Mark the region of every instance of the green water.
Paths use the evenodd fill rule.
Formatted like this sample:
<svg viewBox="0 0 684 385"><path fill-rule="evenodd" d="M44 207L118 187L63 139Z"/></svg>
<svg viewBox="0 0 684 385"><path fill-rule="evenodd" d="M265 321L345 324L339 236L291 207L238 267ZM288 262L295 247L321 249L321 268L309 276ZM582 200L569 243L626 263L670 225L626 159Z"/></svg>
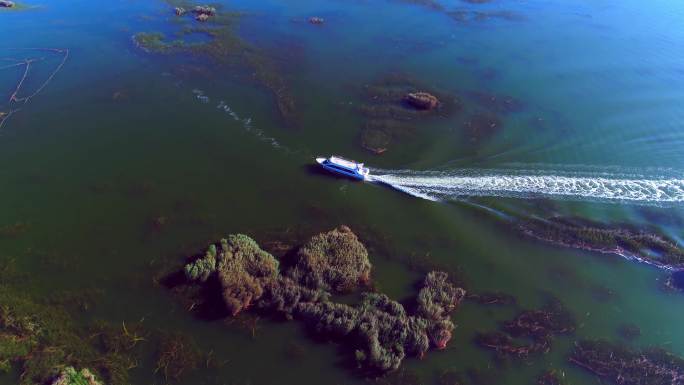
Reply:
<svg viewBox="0 0 684 385"><path fill-rule="evenodd" d="M573 341L580 338L619 339L616 329L626 321L640 326L642 334L634 346L661 346L679 355L684 355L684 296L662 291L667 272L615 256L558 247L525 238L491 210L523 215L569 215L654 228L677 240L683 237L681 203L598 201L588 198L556 200L543 197L460 197L439 202L420 199L377 185L332 178L309 169L313 155L340 153L381 169L444 170L454 169L541 170L549 174L585 171L656 177L684 172L683 91L684 5L669 1L496 1L484 5L444 0L446 10L508 10L517 18L459 22L432 8L398 1L221 2L226 9L244 12L237 34L271 58L294 94L301 121L287 126L278 114L271 93L250 76L250 68L220 66L200 56L148 54L134 45L131 38L136 32L176 30L173 12L164 1L57 2L37 0L21 11L0 11L1 58L47 57L28 76L25 90L36 90L60 61L41 51L17 51L12 48L46 47L70 49L69 59L43 91L6 120L0 131L0 227L23 223L26 231L0 238L0 259L14 260L26 278L25 291L38 297L69 290L98 292L94 306L73 316L82 321L104 319L115 324L140 321L151 330L176 331L192 336L203 351L212 351L223 366L194 372L181 383L214 384L348 384L365 382L342 365L343 354L336 345L313 342L300 324L261 319L255 337L235 323L199 320L152 278L228 233L243 232L264 243L276 238L300 239L346 223L368 244L377 288L397 299L411 297L420 275L407 267L407 257L424 256L451 269L459 269L470 291L501 291L516 296L519 305L496 307L466 303L453 315L458 327L448 348L419 359L407 357L402 367L430 385L443 370L482 369L502 384L530 384L543 369L558 368L572 384L599 384L596 378L566 362ZM463 101L463 110L445 118L426 120L410 138L397 142L381 157L359 146L361 89L389 73L402 73ZM521 309L538 307L550 293L562 300L579 321L576 335L555 339L551 353L520 362L502 363L473 343L475 332L492 330ZM524 106L516 113L502 114L504 128L479 143L468 142L461 131L470 112L483 109L471 97L473 91L514 97ZM6 101L23 73L15 68L0 71L1 112L14 108ZM130 372L132 384L165 383L149 358ZM293 342L305 347L302 357L290 357L288 348ZM326 18L322 27L304 22L312 14ZM0 374L0 383L15 383L17 374ZM606 288L614 293L608 300L597 298L596 292ZM238 116L237 120L219 106L220 101Z"/></svg>

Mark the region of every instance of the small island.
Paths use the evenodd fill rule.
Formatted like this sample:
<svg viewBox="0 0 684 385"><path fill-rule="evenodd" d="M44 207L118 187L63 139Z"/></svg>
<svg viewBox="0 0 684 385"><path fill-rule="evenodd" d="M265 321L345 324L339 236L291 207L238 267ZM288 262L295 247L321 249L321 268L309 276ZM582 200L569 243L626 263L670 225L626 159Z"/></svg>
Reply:
<svg viewBox="0 0 684 385"><path fill-rule="evenodd" d="M371 282L371 266L366 249L349 227L341 226L328 232L316 235L298 249L290 259L281 261L262 249L252 238L241 234L231 235L216 244L211 244L203 255L188 263L183 270L188 282L206 286L213 280L218 281L227 315L233 317L244 311L252 310L289 320L298 320L307 325L315 334L347 345L354 353L353 359L358 369L371 373L381 373L399 368L406 356L423 357L431 348L442 349L447 346L455 326L450 317L465 296L465 290L450 283L447 273L436 271L428 272L421 284L413 306L407 307L383 294L367 290ZM359 303L351 304L334 301L334 295L355 292L361 290Z"/></svg>

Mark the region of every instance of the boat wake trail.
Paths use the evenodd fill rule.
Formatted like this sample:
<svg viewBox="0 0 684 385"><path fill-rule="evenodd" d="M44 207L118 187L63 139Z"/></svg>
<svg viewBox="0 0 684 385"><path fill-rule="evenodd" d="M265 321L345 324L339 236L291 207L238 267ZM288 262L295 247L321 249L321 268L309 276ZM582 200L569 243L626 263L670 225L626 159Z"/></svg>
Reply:
<svg viewBox="0 0 684 385"><path fill-rule="evenodd" d="M524 199L543 198L613 202L629 202L639 204L655 204L684 202L684 175L664 175L654 176L651 171L647 177L640 173L570 172L531 171L527 170L514 171L508 170L464 170L442 172L428 171L392 170L372 170L372 181L386 185L414 196L435 201L456 200L476 196L488 196L520 198Z"/></svg>

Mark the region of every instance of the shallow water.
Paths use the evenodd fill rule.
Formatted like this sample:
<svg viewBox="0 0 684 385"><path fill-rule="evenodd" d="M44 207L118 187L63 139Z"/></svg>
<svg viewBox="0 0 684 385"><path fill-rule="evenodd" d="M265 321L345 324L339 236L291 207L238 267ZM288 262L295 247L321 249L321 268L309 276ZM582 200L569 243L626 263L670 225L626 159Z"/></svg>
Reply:
<svg viewBox="0 0 684 385"><path fill-rule="evenodd" d="M27 96L40 87L60 64L60 56L32 48L69 48L69 58L39 95L20 105L7 101L23 74L19 66L0 70L0 113L18 109L0 128L0 227L22 223L24 231L0 238L0 259L15 259L20 270L28 275L25 290L38 296L65 290L98 290L96 305L75 317L132 323L143 319L146 327L191 335L204 351L211 351L226 365L192 373L193 383L277 384L364 383L342 364L343 354L336 345L313 342L299 324L262 320L255 337L235 323L199 321L153 280L153 276L227 234L242 231L263 243L283 232L303 237L346 223L369 244L377 287L398 300L412 296L419 274L409 269L405 258L421 256L461 272L471 291L502 291L518 297L518 307L487 307L468 302L455 313L456 331L447 350L405 360L403 367L429 385L445 370L481 369L505 384L530 384L543 369L560 368L572 384L599 384L597 379L567 362L567 352L576 338L605 338L618 341L618 327L628 321L642 328L634 346L657 345L684 356L684 296L661 290L668 273L618 256L558 247L521 236L506 218L561 215L643 226L682 241L682 175L684 168L683 92L684 4L668 1L496 1L480 4L443 0L445 10L507 11L514 16L459 21L440 11L403 1L220 1L226 9L243 12L238 35L270 56L294 93L300 120L295 127L283 123L270 93L252 79L249 68L225 67L191 55L147 54L132 43L136 32L159 31L171 36L177 29L170 6L162 1L59 2L35 0L23 11L0 12L2 37L0 58L39 58L23 86ZM464 108L451 116L420 121L414 133L378 157L360 147L362 88L390 73L402 73L461 100ZM558 338L549 354L523 362L502 363L473 343L475 332L492 330L522 308L538 307L549 293L563 300L580 325L575 336ZM380 185L347 181L312 171L311 157L331 152L362 160L378 170L409 170L407 186L434 194L438 202L420 199ZM474 113L495 110L504 127L473 142L464 131L464 122ZM521 108L503 112L475 97L478 92L515 98ZM130 372L135 384L165 382L148 361ZM288 355L292 342L305 347L302 358ZM15 383L15 374L0 374L0 383ZM312 15L326 18L321 26L305 22ZM430 179L438 172L451 178L447 181Z"/></svg>

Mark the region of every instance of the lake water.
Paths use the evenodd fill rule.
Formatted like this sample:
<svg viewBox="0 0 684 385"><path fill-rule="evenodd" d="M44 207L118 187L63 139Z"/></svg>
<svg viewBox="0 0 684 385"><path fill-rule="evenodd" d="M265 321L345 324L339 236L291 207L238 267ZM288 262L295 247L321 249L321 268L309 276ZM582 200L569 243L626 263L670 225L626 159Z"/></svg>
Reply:
<svg viewBox="0 0 684 385"><path fill-rule="evenodd" d="M0 228L19 224L22 231L0 237L0 260L13 260L27 277L22 289L37 297L62 292L96 291L98 296L89 310L73 312L80 323L100 319L116 324L143 322L146 328L190 335L203 351L211 351L222 366L194 371L180 383L213 384L349 384L369 382L345 368L339 347L311 339L300 323L261 319L255 335L236 323L200 320L152 278L229 233L246 233L265 244L276 238L302 239L342 224L350 226L369 246L376 288L396 299L411 297L419 276L405 261L419 256L459 272L471 292L500 291L517 297L517 306L486 306L466 301L453 317L458 326L448 349L405 360L401 369L423 384L435 384L444 370L487 373L500 384L531 384L544 369L558 368L572 384L599 384L598 378L567 362L567 354L576 338L620 339L617 330L628 321L642 328L634 347L658 346L684 356L684 296L661 289L669 272L613 255L556 246L523 236L512 223L522 218L562 216L634 226L682 241L684 217L684 3L671 1L495 0L485 3L441 0L440 7L396 0L220 1L221 11L242 12L234 33L266 58L295 101L297 120L289 123L278 112L273 92L253 75L255 67L223 64L197 53L148 53L133 42L139 32L162 32L172 41L182 28L170 4L160 0L71 1L27 0L22 10L0 10L0 112L10 113L0 128ZM412 120L412 131L393 139L381 156L361 146L366 87L397 73L457 101L459 108L443 116ZM521 309L538 308L549 294L560 299L578 320L576 335L557 338L548 354L503 363L473 342L476 332L491 331ZM365 161L384 184L351 182L312 170L313 156L334 153ZM133 384L164 383L151 358L129 372ZM187 44L205 44L212 36L196 32L185 36ZM483 129L471 132L469 124L478 116L489 117ZM0 374L0 384L16 383L18 373ZM321 26L306 22L312 15L326 19ZM303 346L303 354L292 357L292 346ZM25 59L33 60L24 79Z"/></svg>

